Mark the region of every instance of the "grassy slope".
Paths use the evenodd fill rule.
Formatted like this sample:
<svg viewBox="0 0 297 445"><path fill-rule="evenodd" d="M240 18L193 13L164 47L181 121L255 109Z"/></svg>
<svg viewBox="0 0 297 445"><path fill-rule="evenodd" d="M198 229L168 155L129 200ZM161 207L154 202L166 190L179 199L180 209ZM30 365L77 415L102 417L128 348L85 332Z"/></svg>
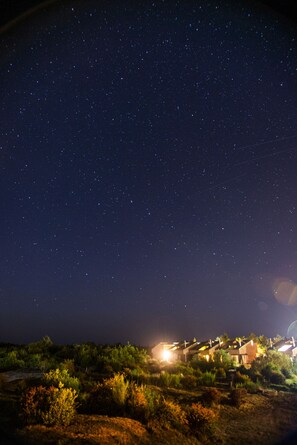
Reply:
<svg viewBox="0 0 297 445"><path fill-rule="evenodd" d="M297 398L296 394L282 393L277 394L273 393L265 395L248 395L246 402L238 409L232 407L227 405L221 405L219 412L219 421L218 425L223 443L230 445L270 445L276 443L276 441L284 437L288 432L297 428L297 418L296 414L297 406Z"/></svg>
<svg viewBox="0 0 297 445"><path fill-rule="evenodd" d="M192 438L187 438L179 432L171 430L161 431L157 429L153 431L148 432L140 422L125 418L110 418L106 416L88 415L77 415L73 424L66 428L62 428L54 427L48 428L41 426L31 426L24 429L20 432L20 437L24 437L33 445L41 444L46 445L68 445L72 444L77 445L113 445L117 444L126 445L192 445L199 445L199 442Z"/></svg>
<svg viewBox="0 0 297 445"><path fill-rule="evenodd" d="M246 400L239 409L229 405L227 398L228 392L225 392L225 398L215 410L217 415L216 437L211 439L210 444L231 445L271 445L284 436L290 431L297 428L297 394L268 391L265 395L257 394L247 394ZM119 418L109 418L105 416L87 415L77 415L74 424L66 428L48 428L40 426L33 426L25 428L19 431L18 437L27 439L25 443L37 445L48 445L53 444L66 445L70 444L81 445L111 445L115 444L130 445L146 445L150 444L171 445L195 445L199 443L193 438L187 437L174 430L161 430L157 428L148 430L140 423L131 419ZM13 434L17 419L16 413L17 399L13 383L10 383L0 395L0 430L6 433ZM158 389L166 397L174 400L184 406L188 406L199 399L201 392L171 389L163 390Z"/></svg>
<svg viewBox="0 0 297 445"><path fill-rule="evenodd" d="M227 403L227 399L215 409L218 416L215 436L210 440L210 444L231 445L271 445L284 436L293 429L297 428L297 419L296 415L297 403L297 395L285 393L276 394L272 392L266 395L252 394L247 396L246 400L239 409L231 406ZM116 444L131 445L146 445L150 444L171 445L197 445L198 441L193 438L185 436L174 430L161 430L157 428L148 432L141 423L133 420L124 418L109 418L105 416L97 416L77 415L74 424L67 428L48 428L40 426L27 427L21 431L20 435L32 440L28 443L50 445L54 444L65 445L73 444L78 445L112 445ZM176 393L174 398L177 400L181 394ZM193 391L188 395L193 398Z"/></svg>

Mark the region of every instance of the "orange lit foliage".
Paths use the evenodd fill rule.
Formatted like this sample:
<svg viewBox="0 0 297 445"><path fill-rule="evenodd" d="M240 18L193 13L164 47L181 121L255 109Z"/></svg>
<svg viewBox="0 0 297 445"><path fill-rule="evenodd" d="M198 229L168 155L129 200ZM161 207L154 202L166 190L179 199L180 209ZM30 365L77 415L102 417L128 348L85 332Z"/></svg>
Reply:
<svg viewBox="0 0 297 445"><path fill-rule="evenodd" d="M77 396L75 390L68 388L64 388L62 384L57 388L52 386L48 388L42 386L30 388L23 396L21 401L22 413L22 417L25 422L30 424L39 423L47 425L69 425L74 417L76 410L76 398Z"/></svg>
<svg viewBox="0 0 297 445"><path fill-rule="evenodd" d="M212 409L205 407L198 403L193 403L191 407L189 408L188 413L188 423L191 430L195 435L200 436L211 434L213 430L214 423L216 416Z"/></svg>
<svg viewBox="0 0 297 445"><path fill-rule="evenodd" d="M214 388L208 388L202 395L202 399L205 404L209 406L213 406L219 404L221 400L222 396L221 392L218 389Z"/></svg>

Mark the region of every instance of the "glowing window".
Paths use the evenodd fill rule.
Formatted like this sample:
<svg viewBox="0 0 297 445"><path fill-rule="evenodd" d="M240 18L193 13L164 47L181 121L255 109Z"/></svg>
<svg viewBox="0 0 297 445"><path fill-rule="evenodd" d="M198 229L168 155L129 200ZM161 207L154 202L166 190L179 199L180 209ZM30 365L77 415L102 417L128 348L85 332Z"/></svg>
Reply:
<svg viewBox="0 0 297 445"><path fill-rule="evenodd" d="M277 350L280 352L284 352L291 348L293 346L289 345L286 345L286 344L284 345Z"/></svg>

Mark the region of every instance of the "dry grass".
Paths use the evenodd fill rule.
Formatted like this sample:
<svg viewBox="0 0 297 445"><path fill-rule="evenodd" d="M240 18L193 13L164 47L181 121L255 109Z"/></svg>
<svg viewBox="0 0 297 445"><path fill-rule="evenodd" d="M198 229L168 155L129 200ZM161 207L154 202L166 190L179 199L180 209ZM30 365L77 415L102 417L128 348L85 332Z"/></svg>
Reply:
<svg viewBox="0 0 297 445"><path fill-rule="evenodd" d="M215 434L208 443L212 445L272 445L285 436L288 432L297 428L297 395L288 393L278 393L272 391L265 394L248 394L240 408L235 408L229 404L226 391L222 403L215 410L217 417ZM147 430L140 422L125 418L111 418L106 416L90 415L77 415L73 424L68 427L45 427L36 425L24 428L19 432L19 436L25 438L27 445L117 445L198 445L199 443L196 439L171 428L162 428L156 423ZM175 392L170 396L177 402L181 402L185 405L195 397L194 392ZM196 393L196 401L200 394ZM206 439L203 443L207 443Z"/></svg>
<svg viewBox="0 0 297 445"><path fill-rule="evenodd" d="M26 438L28 445L68 445L72 444L77 445L151 445L199 445L199 442L193 438L188 438L175 430L162 430L157 427L149 433L140 422L125 418L111 418L106 416L92 415L77 415L73 424L68 427L48 427L37 425L26 427L19 432L19 437Z"/></svg>
<svg viewBox="0 0 297 445"><path fill-rule="evenodd" d="M238 409L227 405L221 405L219 411L219 418L217 428L217 434L223 444L234 445L272 445L285 436L288 432L297 428L297 419L296 415L297 403L297 395L285 393L276 394L272 393L265 395L248 394L243 405Z"/></svg>

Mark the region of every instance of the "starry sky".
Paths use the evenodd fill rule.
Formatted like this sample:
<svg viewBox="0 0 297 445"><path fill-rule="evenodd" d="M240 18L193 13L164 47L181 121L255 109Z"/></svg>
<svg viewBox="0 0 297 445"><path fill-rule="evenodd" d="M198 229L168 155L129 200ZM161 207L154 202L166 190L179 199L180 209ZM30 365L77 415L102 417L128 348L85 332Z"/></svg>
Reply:
<svg viewBox="0 0 297 445"><path fill-rule="evenodd" d="M226 331L231 335L249 334L284 335L297 318L297 40L296 24L265 7L246 1L172 1L103 1L79 1L47 2L40 9L30 10L0 32L0 72L1 86L0 117L0 341L29 342L48 334L55 342L128 342L149 345L160 340L216 337Z"/></svg>

